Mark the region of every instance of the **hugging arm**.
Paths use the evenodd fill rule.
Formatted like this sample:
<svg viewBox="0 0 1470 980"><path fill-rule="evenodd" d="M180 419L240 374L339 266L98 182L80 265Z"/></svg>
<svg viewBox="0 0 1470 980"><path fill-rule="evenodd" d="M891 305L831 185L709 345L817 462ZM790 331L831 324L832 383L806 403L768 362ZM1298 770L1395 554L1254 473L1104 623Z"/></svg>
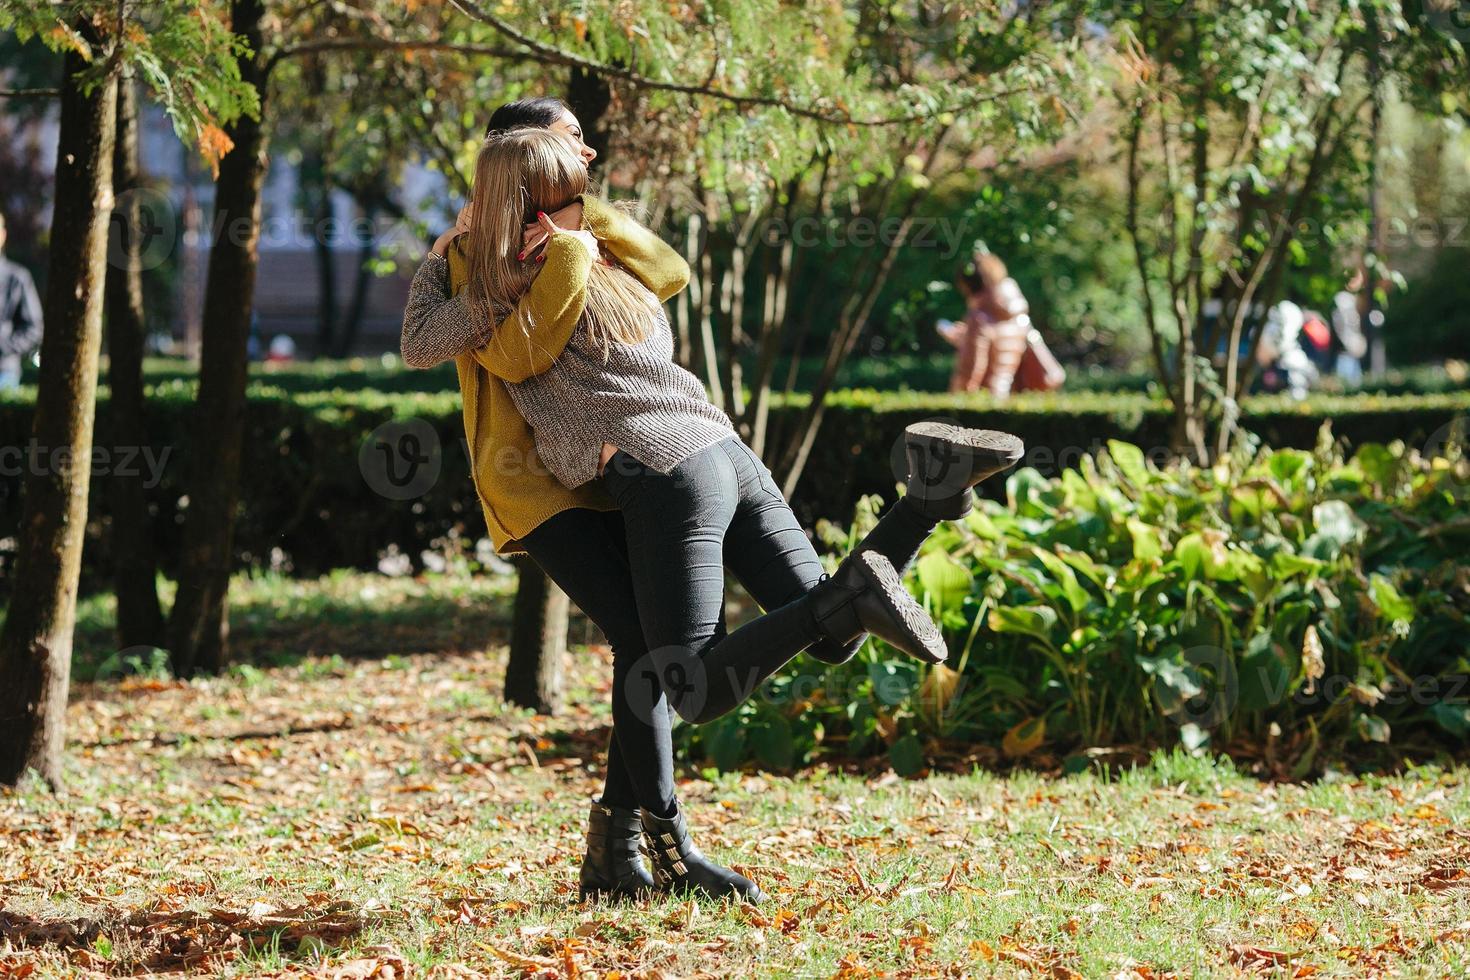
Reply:
<svg viewBox="0 0 1470 980"><path fill-rule="evenodd" d="M491 374L514 383L548 370L569 340L584 309L586 284L593 259L585 245L568 235L557 235L547 244L545 264L513 314L493 325L471 307L461 292L452 291L450 266L462 260L464 254L452 246L449 259L430 252L414 276L405 309L400 348L405 365L424 370L468 352ZM529 332L520 325L531 324Z"/></svg>
<svg viewBox="0 0 1470 980"><path fill-rule="evenodd" d="M419 267L411 283L404 313L400 345L401 356L408 367L422 369L431 368L485 342L479 318L473 316L461 296L450 296L449 260L431 251Z"/></svg>
<svg viewBox="0 0 1470 980"><path fill-rule="evenodd" d="M485 343L470 352L477 362L492 374L509 382L520 382L549 369L567 345L585 308L587 282L593 261L592 254L586 245L570 234L555 234L546 245L544 266L518 303L514 314L503 319Z"/></svg>
<svg viewBox="0 0 1470 980"><path fill-rule="evenodd" d="M690 277L690 269L684 258L672 247L629 215L611 206L608 202L589 195L579 196L583 208L583 225L592 232L609 254L653 292L662 303L686 287Z"/></svg>

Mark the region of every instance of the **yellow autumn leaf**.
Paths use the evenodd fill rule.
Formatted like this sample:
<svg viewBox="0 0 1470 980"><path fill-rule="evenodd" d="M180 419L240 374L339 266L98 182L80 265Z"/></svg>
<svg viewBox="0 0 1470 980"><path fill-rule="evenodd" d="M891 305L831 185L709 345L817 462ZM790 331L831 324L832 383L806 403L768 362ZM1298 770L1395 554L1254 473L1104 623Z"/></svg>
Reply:
<svg viewBox="0 0 1470 980"><path fill-rule="evenodd" d="M1024 719L1007 731L1002 741L1002 750L1009 758L1020 758L1038 749L1045 739L1045 716Z"/></svg>

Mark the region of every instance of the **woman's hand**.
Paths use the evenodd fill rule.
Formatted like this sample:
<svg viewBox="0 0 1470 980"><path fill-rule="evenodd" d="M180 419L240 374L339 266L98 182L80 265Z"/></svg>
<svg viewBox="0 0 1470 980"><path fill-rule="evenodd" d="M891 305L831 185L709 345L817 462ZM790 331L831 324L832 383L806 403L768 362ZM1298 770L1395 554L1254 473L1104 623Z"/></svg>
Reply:
<svg viewBox="0 0 1470 980"><path fill-rule="evenodd" d="M535 254L536 250L548 240L549 234L539 221L523 226L523 248L518 258L523 259ZM582 205L580 201L574 201L573 203L552 213L548 216L556 227L563 229L581 229L582 221Z"/></svg>
<svg viewBox="0 0 1470 980"><path fill-rule="evenodd" d="M537 247L548 241L553 234L562 233L574 236L583 242L589 250L594 261L600 261L600 249L596 238L590 231L562 227L550 216L542 212L538 212L538 222L536 226L541 234ZM525 258L533 249L527 248L521 252L519 258ZM536 262L544 261L544 252L536 256ZM580 205L577 205L579 220L580 218Z"/></svg>
<svg viewBox="0 0 1470 980"><path fill-rule="evenodd" d="M461 208L457 216L455 226L443 233L436 241L431 250L441 256L445 256L449 245L457 237L470 231L472 227L473 217L473 202Z"/></svg>

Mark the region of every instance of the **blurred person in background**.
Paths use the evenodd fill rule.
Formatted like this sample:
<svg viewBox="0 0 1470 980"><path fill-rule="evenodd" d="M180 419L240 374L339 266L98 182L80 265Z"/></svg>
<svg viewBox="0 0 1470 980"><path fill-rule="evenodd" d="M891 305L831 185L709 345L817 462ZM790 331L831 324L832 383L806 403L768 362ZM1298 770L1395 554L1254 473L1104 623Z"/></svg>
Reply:
<svg viewBox="0 0 1470 980"><path fill-rule="evenodd" d="M1365 278L1361 268L1354 272L1345 287L1334 296L1331 317L1336 353L1333 372L1347 384L1356 386L1362 383L1362 359L1367 352L1367 340L1363 329L1360 308L1360 296Z"/></svg>
<svg viewBox="0 0 1470 980"><path fill-rule="evenodd" d="M295 342L290 336L283 334L277 334L271 339L266 357L266 362L271 364L290 363L295 360L296 348Z"/></svg>
<svg viewBox="0 0 1470 980"><path fill-rule="evenodd" d="M14 389L19 386L24 358L30 354L39 346L43 328L41 307L31 275L25 268L6 259L3 253L6 240L5 217L0 213L0 390Z"/></svg>
<svg viewBox="0 0 1470 980"><path fill-rule="evenodd" d="M1066 374L1030 321L1029 306L1016 281L1010 277L1001 258L987 251L977 251L956 275L956 284L966 303L965 317L959 324L942 319L937 326L942 336L957 349L957 357L949 388L950 392L970 392L985 389L1001 400L1014 391L1053 390L1062 384Z"/></svg>
<svg viewBox="0 0 1470 980"><path fill-rule="evenodd" d="M1303 345L1306 315L1301 306L1290 300L1282 300L1269 310L1257 353L1257 360L1262 369L1261 384L1267 391L1274 392L1285 390L1296 400L1304 400L1319 375Z"/></svg>

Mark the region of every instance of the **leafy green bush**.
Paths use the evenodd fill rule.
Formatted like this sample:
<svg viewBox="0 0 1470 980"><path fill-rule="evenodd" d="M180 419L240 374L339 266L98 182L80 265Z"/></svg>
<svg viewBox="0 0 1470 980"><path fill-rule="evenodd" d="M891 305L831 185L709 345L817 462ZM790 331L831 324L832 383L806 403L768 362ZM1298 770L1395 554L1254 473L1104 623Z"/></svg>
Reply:
<svg viewBox="0 0 1470 980"><path fill-rule="evenodd" d="M1470 734L1470 568L1461 558L1470 544L1470 465L1457 454L1429 460L1412 450L1370 443L1346 459L1335 447L1325 434L1314 451L1284 449L1240 454L1209 469L1152 465L1139 447L1117 441L1053 479L1023 468L1007 480L1007 502L982 501L966 520L943 526L927 543L908 581L944 628L952 652L950 664L927 669L873 641L849 664L811 673L816 662L802 657L739 710L708 726L680 728L681 738L725 767L749 757L780 767L825 752L857 756L885 750L899 771L919 770L936 738L994 745L1015 759L1043 752L1085 766L1089 748L1181 744L1187 749L1215 748L1260 761L1274 771L1299 775L1344 756L1379 765L1393 755L1463 745ZM824 529L830 543L842 551L854 546L872 523L876 502L866 497L850 530Z"/></svg>
<svg viewBox="0 0 1470 980"><path fill-rule="evenodd" d="M252 382L246 414L247 431L236 539L236 566L315 575L337 568L375 568L382 553L394 548L420 568L425 550L450 558L472 550L486 531L470 478L458 392L349 390L339 374L319 374L300 364L301 370L271 376L299 386L297 390ZM1137 394L1022 396L1000 405L986 397L860 391L835 394L793 503L806 523L852 513L853 502L866 493L891 494L897 481L893 448L906 423L938 417L1017 432L1028 442L1027 464L1049 473L1101 448L1109 437L1164 450L1171 418L1163 405ZM1470 414L1470 393L1412 398L1328 397L1299 404L1273 399L1247 401L1247 425L1274 446L1311 447L1322 417L1333 417L1335 431L1353 445L1402 439L1422 446L1456 417ZM210 450L195 418L194 383L176 379L151 386L146 420L156 477L147 490L155 518L153 537L165 572L174 566L191 453ZM394 500L375 491L364 476L364 446L380 425L397 419L421 419L434 433L439 474L422 495ZM94 474L82 588L106 587L111 564L108 471L149 466L134 447L117 446L105 390L98 404ZM24 470L53 460L49 447L30 453L32 388L0 395L0 541L11 538L19 520L19 491ZM803 396L774 404L770 421L777 430L792 424L808 400ZM0 544L0 583L9 558Z"/></svg>

